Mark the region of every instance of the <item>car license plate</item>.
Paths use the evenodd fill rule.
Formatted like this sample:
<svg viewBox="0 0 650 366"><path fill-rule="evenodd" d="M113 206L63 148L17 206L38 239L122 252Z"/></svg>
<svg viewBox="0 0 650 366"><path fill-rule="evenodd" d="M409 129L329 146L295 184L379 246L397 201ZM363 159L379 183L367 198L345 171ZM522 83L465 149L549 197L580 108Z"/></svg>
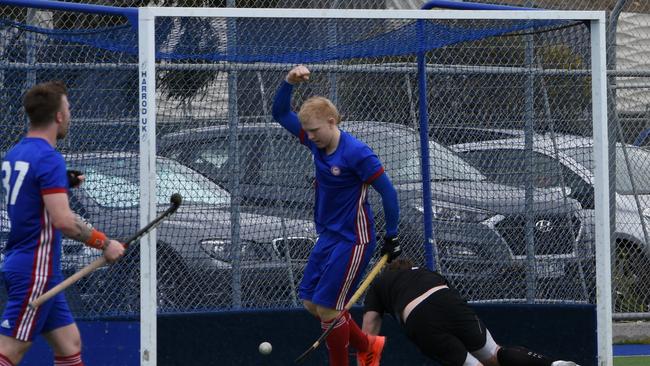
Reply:
<svg viewBox="0 0 650 366"><path fill-rule="evenodd" d="M536 260L536 272L538 277L543 278L555 278L563 276L565 272L564 263L560 261L556 260Z"/></svg>

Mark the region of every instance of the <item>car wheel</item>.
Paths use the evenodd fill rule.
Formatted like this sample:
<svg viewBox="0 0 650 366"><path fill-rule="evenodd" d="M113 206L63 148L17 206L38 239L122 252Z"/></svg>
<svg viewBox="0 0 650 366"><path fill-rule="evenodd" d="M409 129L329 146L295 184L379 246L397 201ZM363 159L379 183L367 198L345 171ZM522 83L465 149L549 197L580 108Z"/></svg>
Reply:
<svg viewBox="0 0 650 366"><path fill-rule="evenodd" d="M650 276L647 269L650 268L650 261L647 255L634 244L626 241L622 241L617 243L612 274L612 283L614 306L614 312L645 312L650 311Z"/></svg>

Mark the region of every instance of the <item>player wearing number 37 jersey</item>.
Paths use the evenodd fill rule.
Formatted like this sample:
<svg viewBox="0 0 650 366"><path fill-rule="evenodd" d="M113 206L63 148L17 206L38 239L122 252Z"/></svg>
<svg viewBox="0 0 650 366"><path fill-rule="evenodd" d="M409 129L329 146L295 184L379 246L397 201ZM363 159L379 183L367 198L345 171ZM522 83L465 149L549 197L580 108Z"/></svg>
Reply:
<svg viewBox="0 0 650 366"><path fill-rule="evenodd" d="M46 82L35 86L26 93L24 100L25 111L30 119L29 131L23 139L6 153L2 161L2 182L4 198L11 226L9 236L4 250L5 258L2 270L8 298L0 323L0 366L17 365L31 345L35 336L42 334L53 349L56 365L77 366L83 365L79 331L72 317L63 292L35 309L28 306L30 302L62 281L61 262L61 244L62 234L101 250L108 261L113 262L123 256L124 248L121 243L107 238L105 234L92 228L70 210L68 199L69 182L79 185L86 178L79 172L74 172L73 177L69 176L63 157L55 148L57 140L66 136L70 123L70 114L66 86L60 82Z"/></svg>

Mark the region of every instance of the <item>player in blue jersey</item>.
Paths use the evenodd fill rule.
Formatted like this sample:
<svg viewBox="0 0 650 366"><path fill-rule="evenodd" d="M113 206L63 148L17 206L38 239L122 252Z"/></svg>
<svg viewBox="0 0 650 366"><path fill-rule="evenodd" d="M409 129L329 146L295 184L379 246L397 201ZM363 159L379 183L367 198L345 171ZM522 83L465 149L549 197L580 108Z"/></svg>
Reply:
<svg viewBox="0 0 650 366"><path fill-rule="evenodd" d="M316 180L315 195L315 223L319 238L311 253L298 289L299 295L306 309L320 320L322 328L326 329L341 311L354 292L374 250L376 242L373 213L367 200L370 185L381 195L386 224L386 233L381 253L388 253L391 260L401 254L397 238L399 211L397 194L379 159L367 145L348 133L339 129L340 115L330 100L322 97L312 97L303 103L297 115L290 107L293 85L309 79L310 72L305 66L299 65L290 70L275 97L273 108L273 116L283 127L296 136L311 152L314 159ZM345 314L326 340L329 352L330 366L348 365L348 344L352 345L360 354L371 352L380 356L385 341L385 337L365 335L349 314ZM374 365L380 363L377 356Z"/></svg>
<svg viewBox="0 0 650 366"><path fill-rule="evenodd" d="M124 254L124 247L119 241L109 239L101 232L91 227L70 210L67 189L84 181L81 172L67 171L63 157L55 148L57 140L66 137L70 123L70 111L65 84L56 81L37 84L25 94L23 104L30 121L28 134L6 153L2 161L2 182L11 228L4 251L5 259L2 270L8 298L0 323L0 366L17 365L30 347L35 336L42 333L52 349L55 357L54 365L82 366L80 334L62 292L36 309L30 308L27 304L62 281L61 262L61 234L103 251L104 256L110 263L118 260Z"/></svg>

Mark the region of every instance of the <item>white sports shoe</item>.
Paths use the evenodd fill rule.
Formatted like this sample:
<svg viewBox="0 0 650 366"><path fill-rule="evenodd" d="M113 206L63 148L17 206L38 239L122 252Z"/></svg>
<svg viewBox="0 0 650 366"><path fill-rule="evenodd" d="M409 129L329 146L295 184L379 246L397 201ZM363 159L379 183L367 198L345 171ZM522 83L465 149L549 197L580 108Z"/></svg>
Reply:
<svg viewBox="0 0 650 366"><path fill-rule="evenodd" d="M552 364L552 366L580 366L575 363L576 362L569 361L557 360L559 361L554 361Z"/></svg>

